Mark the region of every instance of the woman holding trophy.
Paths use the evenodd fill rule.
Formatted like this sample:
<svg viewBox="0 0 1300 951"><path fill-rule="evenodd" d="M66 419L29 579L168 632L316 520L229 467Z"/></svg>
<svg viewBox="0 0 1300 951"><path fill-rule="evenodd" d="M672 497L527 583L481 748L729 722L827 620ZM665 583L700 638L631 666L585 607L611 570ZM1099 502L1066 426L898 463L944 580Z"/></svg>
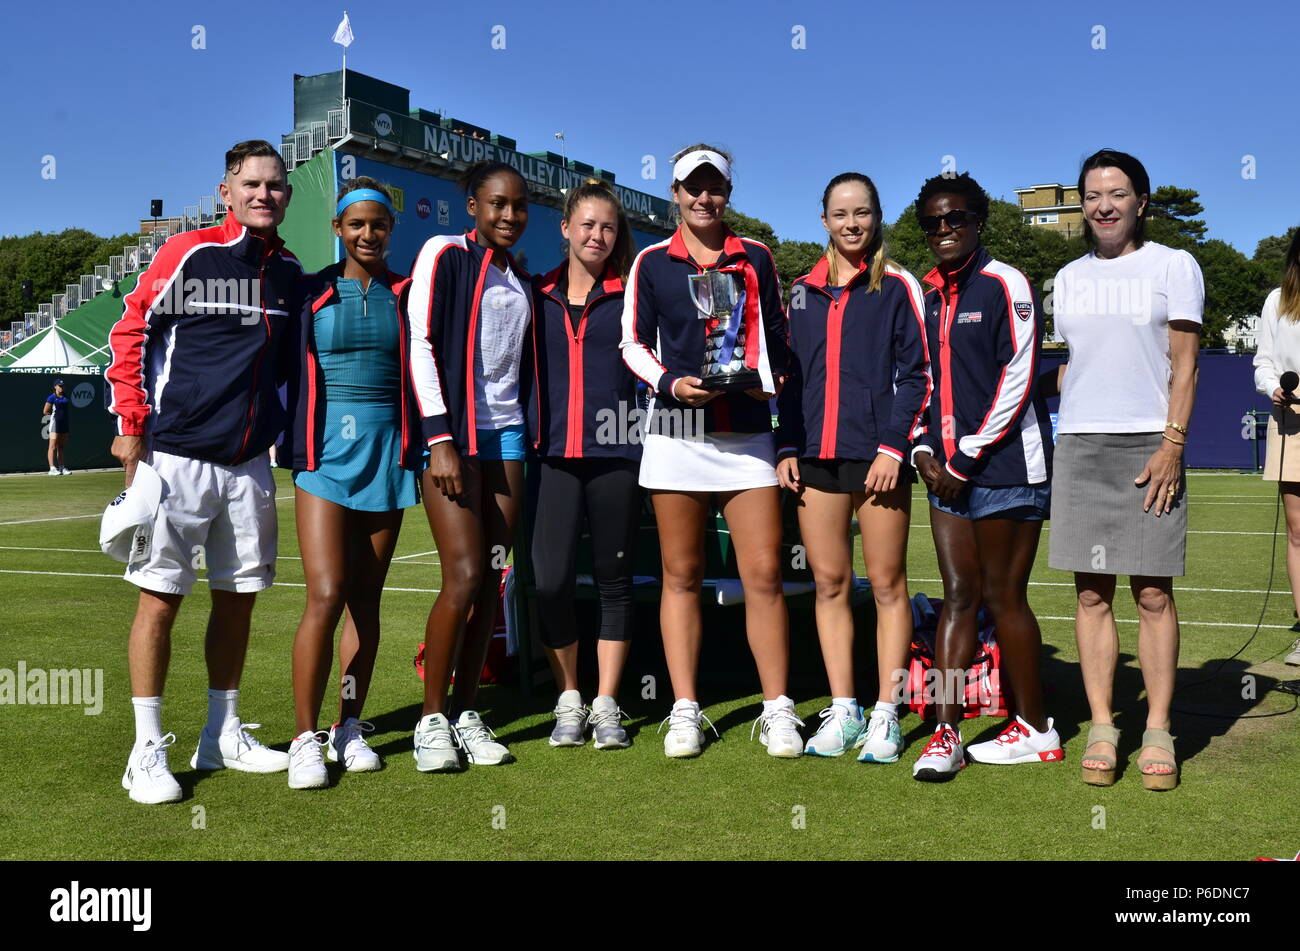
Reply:
<svg viewBox="0 0 1300 951"><path fill-rule="evenodd" d="M861 746L860 762L895 763L902 749L894 671L906 668L913 627L905 573L913 473L906 461L909 446L922 432L931 383L926 347L922 288L913 276L885 257L879 197L871 179L856 172L835 176L824 190L822 222L829 235L826 253L809 274L795 281L790 300L791 375L779 398L778 475L782 486L799 495L799 526L817 587L817 628L833 697L804 752L833 758ZM847 530L853 511L858 514L865 562L876 607L879 698L867 719L856 701L853 670L852 543Z"/></svg>
<svg viewBox="0 0 1300 951"><path fill-rule="evenodd" d="M789 662L789 631L780 570L781 523L769 400L777 393L788 359L786 322L774 260L766 245L736 236L722 221L732 188L730 156L702 143L674 155L672 194L681 224L671 238L642 250L632 266L624 302L622 352L626 364L652 389L639 481L651 493L662 551L663 589L660 612L665 654L676 701L666 722L665 753L670 757L691 757L701 753L704 723L696 687L702 623L700 602L704 530L715 500L727 522L745 595L746 629L764 695L760 739L772 756L799 757L804 750L793 702L785 695Z"/></svg>

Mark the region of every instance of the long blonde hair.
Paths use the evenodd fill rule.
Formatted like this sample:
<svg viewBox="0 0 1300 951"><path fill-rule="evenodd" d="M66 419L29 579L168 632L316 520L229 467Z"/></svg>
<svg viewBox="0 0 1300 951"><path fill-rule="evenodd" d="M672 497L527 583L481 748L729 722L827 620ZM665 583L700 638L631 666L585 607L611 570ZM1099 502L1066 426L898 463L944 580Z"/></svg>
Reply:
<svg viewBox="0 0 1300 951"><path fill-rule="evenodd" d="M1285 258L1285 268L1281 288L1281 297L1279 305L1279 316L1294 322L1300 321L1300 228L1296 228Z"/></svg>
<svg viewBox="0 0 1300 951"><path fill-rule="evenodd" d="M895 263L888 258L883 238L883 220L877 188L869 177L858 172L846 172L834 177L825 188L822 201L824 216L828 207L830 195L837 186L847 183L860 183L866 188L875 218L875 229L865 255L869 260L868 290L874 292L880 289L887 264ZM828 233L826 256L828 264L828 280L831 286L838 286L842 283L838 278L838 257L836 253L833 239Z"/></svg>

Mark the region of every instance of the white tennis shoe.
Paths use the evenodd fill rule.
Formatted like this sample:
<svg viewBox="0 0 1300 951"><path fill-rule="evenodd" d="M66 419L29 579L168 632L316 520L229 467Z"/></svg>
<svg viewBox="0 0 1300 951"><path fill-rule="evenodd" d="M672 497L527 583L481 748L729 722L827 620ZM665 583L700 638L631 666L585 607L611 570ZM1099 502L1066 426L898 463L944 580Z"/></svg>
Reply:
<svg viewBox="0 0 1300 951"><path fill-rule="evenodd" d="M175 734L169 733L155 741L151 740L132 749L122 780L122 785L128 792L131 799L142 804L156 804L179 801L182 797L182 790L170 770L167 759L167 750L176 742Z"/></svg>

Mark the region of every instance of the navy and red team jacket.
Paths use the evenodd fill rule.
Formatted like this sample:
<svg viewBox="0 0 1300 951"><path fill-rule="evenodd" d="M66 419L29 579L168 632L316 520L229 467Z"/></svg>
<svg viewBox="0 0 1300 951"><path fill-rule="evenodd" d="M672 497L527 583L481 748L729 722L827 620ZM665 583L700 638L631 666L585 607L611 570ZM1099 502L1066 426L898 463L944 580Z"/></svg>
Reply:
<svg viewBox="0 0 1300 951"><path fill-rule="evenodd" d="M539 384L534 397L540 399L541 434L536 447L540 457L640 459L640 442L624 438L623 423L636 407L636 380L620 358L625 285L612 268L607 268L602 280L592 287L576 327L573 323L567 305L567 284L568 260L535 282L534 319L537 333ZM611 413L617 438L600 438L603 430L607 436Z"/></svg>
<svg viewBox="0 0 1300 951"><path fill-rule="evenodd" d="M304 276L300 285L301 310L295 362L290 365L287 389L289 422L279 457L281 465L297 470L315 471L319 466L324 446L326 382L314 334L315 315L323 308L338 301L337 280L342 274L342 264L335 264L316 274ZM399 323L399 364L401 375L401 468L419 471L424 443L420 438L418 416L409 361L410 333L404 298L410 281L402 275L388 271L383 278L372 278L388 287L397 298L394 317Z"/></svg>
<svg viewBox="0 0 1300 951"><path fill-rule="evenodd" d="M475 369L482 329L479 312L493 253L478 243L475 230L463 235L435 235L424 244L413 265L406 302L411 333L410 359L412 376L425 446L451 439L461 456L478 456L477 442ZM519 403L525 409L526 429L534 445L541 427L537 414L538 402L530 397L537 384L536 319L532 319L525 333L519 375ZM506 259L528 294L529 275L506 253Z"/></svg>
<svg viewBox="0 0 1300 951"><path fill-rule="evenodd" d="M629 368L658 394L651 406L687 411L692 408L672 397L672 383L685 376L699 377L705 351L707 320L702 319L689 291L688 276L712 269L734 270L742 280L747 267L756 280L756 330L747 346L757 342L756 361L765 392L776 392L776 381L786 376L788 361L788 330L776 269L770 250L761 242L737 236L727 228L723 252L718 261L707 269L696 264L687 250L679 228L670 238L641 250L629 275L622 322L622 356ZM705 433L752 433L772 431L769 403L756 400L742 392L731 391L714 398L703 407Z"/></svg>
<svg viewBox="0 0 1300 951"><path fill-rule="evenodd" d="M928 429L922 441L955 478L987 488L1043 483L1049 479L1053 444L1046 404L1036 385L1044 323L1037 296L1023 272L994 259L982 245L960 269L945 278L937 268L925 276L926 328L938 399L932 399Z"/></svg>
<svg viewBox="0 0 1300 951"><path fill-rule="evenodd" d="M213 227L177 234L166 241L124 302L124 312L108 335L113 359L105 372L111 394L110 412L117 417L117 434L147 436L152 449L224 465L235 465L267 451L285 427L285 414L276 385L287 373L286 327L297 309L293 296L303 268L278 237L266 240L250 232L229 215Z"/></svg>
<svg viewBox="0 0 1300 951"><path fill-rule="evenodd" d="M827 289L828 263L824 256L809 274L797 279L791 289L790 318L791 374L779 398L778 455L808 458L872 460L881 452L907 463L911 442L922 433L932 387L926 343L922 287L910 273L887 264L879 291L870 292L868 261L847 282L837 301Z"/></svg>

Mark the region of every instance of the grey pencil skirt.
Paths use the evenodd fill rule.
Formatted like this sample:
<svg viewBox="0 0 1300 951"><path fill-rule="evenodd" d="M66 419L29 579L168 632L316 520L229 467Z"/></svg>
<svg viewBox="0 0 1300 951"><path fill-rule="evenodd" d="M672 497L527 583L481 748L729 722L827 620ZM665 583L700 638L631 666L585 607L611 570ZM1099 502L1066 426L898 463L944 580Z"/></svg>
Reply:
<svg viewBox="0 0 1300 951"><path fill-rule="evenodd" d="M1154 503L1149 513L1141 507L1149 486L1135 486L1134 481L1162 442L1161 433L1113 434L1076 433L1059 435L1053 458L1049 566L1067 571L1130 576L1175 577L1184 575L1187 521L1186 473L1182 474L1172 510L1157 518Z"/></svg>

